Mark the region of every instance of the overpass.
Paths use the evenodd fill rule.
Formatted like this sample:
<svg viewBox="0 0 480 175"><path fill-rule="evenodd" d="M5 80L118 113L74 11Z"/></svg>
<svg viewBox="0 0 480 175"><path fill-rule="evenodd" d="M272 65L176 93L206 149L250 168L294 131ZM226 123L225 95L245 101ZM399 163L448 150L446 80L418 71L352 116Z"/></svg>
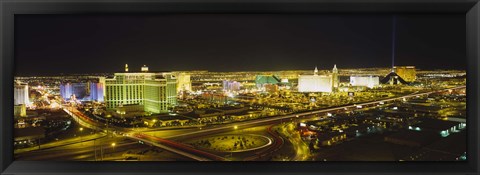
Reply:
<svg viewBox="0 0 480 175"><path fill-rule="evenodd" d="M206 152L195 149L187 145L172 141L152 136L141 133L137 133L129 129L111 126L112 129L120 131L125 132L127 137L134 140L141 141L168 151L199 161L209 161L214 160L219 161L223 161L227 160L222 157ZM84 127L89 128L95 130L99 130L103 131L103 123L99 123L91 119L87 116L76 109L71 107L66 107L62 109L75 119L78 123Z"/></svg>
<svg viewBox="0 0 480 175"><path fill-rule="evenodd" d="M150 144L174 153L200 161L209 161L213 160L218 161L226 161L226 159L222 157L206 152L195 149L191 146L176 142L168 140L141 133L135 133L133 134L126 137L128 137L135 140L139 140L146 143Z"/></svg>
<svg viewBox="0 0 480 175"><path fill-rule="evenodd" d="M407 95L374 101L342 106L299 113L260 119L249 121L227 124L210 128L205 128L201 130L168 136L161 138L156 137L146 134L135 132L130 129L115 127L117 129L125 132L129 138L147 143L177 154L191 158L195 160L201 161L218 160L216 161L227 160L222 157L206 152L195 149L193 147L172 141L167 139L196 135L204 135L208 133L226 131L230 130L235 126L239 128L242 127L249 127L279 122L288 119L301 117L314 115L315 114L331 112L342 110L347 110L350 108L357 108L357 106L363 106L376 105L382 103L398 100L402 100L419 96L429 95L435 93L466 88L466 86L461 86L434 91L419 93L414 93ZM64 108L68 113L78 120L81 125L98 129L101 129L98 124L80 112L71 112ZM141 132L155 131L154 129L152 130L145 130Z"/></svg>
<svg viewBox="0 0 480 175"><path fill-rule="evenodd" d="M372 105L399 100L407 99L419 96L429 95L435 93L451 90L462 89L467 87L465 86L456 87L427 92L419 93L414 93L407 95L385 99L368 102L360 103L356 104L330 108L322 109L314 111L303 112L299 113L273 117L269 118L264 118L250 121L240 122L219 126L212 128L206 128L198 131L194 131L187 133L180 134L168 136L163 138L169 139L178 137L182 137L192 135L202 134L211 132L218 131L230 130L233 126L242 127L247 127L256 126L269 123L276 122L288 119L302 117L322 113L332 112L340 110L346 110L350 108L355 108L358 106L367 106ZM148 132L147 130L143 132Z"/></svg>

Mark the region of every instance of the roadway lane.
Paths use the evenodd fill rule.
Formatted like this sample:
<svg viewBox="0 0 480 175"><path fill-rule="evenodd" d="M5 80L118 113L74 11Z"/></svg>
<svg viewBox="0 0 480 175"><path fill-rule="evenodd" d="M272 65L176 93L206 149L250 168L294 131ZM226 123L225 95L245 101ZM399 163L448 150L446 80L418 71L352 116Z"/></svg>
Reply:
<svg viewBox="0 0 480 175"><path fill-rule="evenodd" d="M176 142L144 134L140 133L137 133L127 137L134 139L139 140L152 145L155 146L159 147L168 151L172 152L200 161L209 161L211 160L224 161L227 159L223 159L225 158L210 153L195 149L191 146Z"/></svg>
<svg viewBox="0 0 480 175"><path fill-rule="evenodd" d="M272 127L275 125L271 125L267 128L267 133L268 131L269 135L273 137L273 144L267 149L263 151L259 152L261 154L256 154L252 156L247 157L242 160L246 161L250 161L263 157L267 157L265 156L270 155L277 151L282 147L284 143L284 139L278 135L275 131L272 130Z"/></svg>
<svg viewBox="0 0 480 175"><path fill-rule="evenodd" d="M204 136L208 134L219 133L221 132L232 131L234 127L239 129L270 124L280 123L284 120L288 120L301 117L310 116L316 114L346 110L350 108L356 109L358 105L362 107L387 102L406 99L419 96L428 95L434 93L457 89L465 88L465 86L461 86L457 87L422 93L415 93L398 97L356 104L330 108L281 116L274 117L234 123L222 125L218 125L191 131L187 133L183 133L166 135L161 138L143 134L148 132L148 130L140 131L143 133L136 132L129 129L121 128L115 128L127 132L129 138L142 141L169 151L178 154L200 161L213 160L221 160L220 157L215 155L191 148L186 148L189 146L182 145L179 143L167 140L165 139L177 139L195 136ZM80 119L80 123L86 127L90 127L93 129L101 129L102 124L99 124L78 112L78 113L67 112L77 119Z"/></svg>
<svg viewBox="0 0 480 175"><path fill-rule="evenodd" d="M127 139L119 139L121 140L115 138L111 139L103 138L94 141L93 140L84 142L67 145L51 148L15 154L15 160L53 160L57 161L64 160L95 160L95 156L94 152L96 147L97 156L100 157L101 152L100 148L103 147L103 151L104 155L109 155L116 152L137 147L138 143ZM112 141L116 143L115 149L112 149L111 145Z"/></svg>
<svg viewBox="0 0 480 175"><path fill-rule="evenodd" d="M258 119L249 121L233 123L222 125L217 125L206 128L199 129L195 131L190 131L186 133L175 134L171 134L163 136L162 138L167 139L184 139L190 137L204 136L208 134L212 134L229 131L232 131L235 126L239 129L270 124L281 122L284 120L287 121L291 119L309 116L311 117L316 114L332 112L341 111L347 109L355 109L359 106L366 107L366 106L375 105L382 103L406 99L419 96L429 95L433 93L436 93L445 91L465 88L465 86L458 86L460 87L449 88L435 91L420 93L415 93L407 95L386 99L369 102L360 103L356 104L330 108L322 109L314 111L304 112L295 114L291 114L283 116L278 116L267 118ZM143 131L144 133L148 133L148 131ZM162 133L157 131L159 135Z"/></svg>
<svg viewBox="0 0 480 175"><path fill-rule="evenodd" d="M201 161L218 160L224 160L224 159L215 155L192 148L185 148L179 143L158 138L151 136L146 136L131 129L122 128L111 126L108 130L110 131L111 129L115 130L125 132L128 138L138 141L142 141L149 144L163 149L195 160ZM96 130L102 130L103 123L99 123L91 119L87 116L74 108L63 108L66 112L72 116L80 125ZM207 156L209 158L203 158Z"/></svg>

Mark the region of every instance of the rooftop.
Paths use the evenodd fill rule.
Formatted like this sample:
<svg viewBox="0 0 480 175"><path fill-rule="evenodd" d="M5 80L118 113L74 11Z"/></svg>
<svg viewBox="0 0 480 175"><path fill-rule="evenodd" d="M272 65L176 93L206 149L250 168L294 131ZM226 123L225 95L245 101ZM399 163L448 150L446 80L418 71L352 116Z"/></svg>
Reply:
<svg viewBox="0 0 480 175"><path fill-rule="evenodd" d="M276 84L281 82L281 79L278 77L274 75L257 75L255 79L255 82L258 84Z"/></svg>
<svg viewBox="0 0 480 175"><path fill-rule="evenodd" d="M390 72L387 76L384 77L381 81L382 84L388 84L392 79L393 83L394 84L408 84L404 79L394 72Z"/></svg>
<svg viewBox="0 0 480 175"><path fill-rule="evenodd" d="M322 133L318 132L317 134L317 138L320 140L328 140L332 138L332 137L341 136L339 135L344 135L345 133L336 132L332 132Z"/></svg>
<svg viewBox="0 0 480 175"><path fill-rule="evenodd" d="M14 136L15 138L19 138L34 137L43 137L45 134L45 129L42 127L28 127L26 128L15 128L14 131Z"/></svg>
<svg viewBox="0 0 480 175"><path fill-rule="evenodd" d="M441 137L437 134L439 133L429 132L421 132L408 130L404 130L388 136L386 138L409 141L419 143L420 145L424 145L432 142L433 140L438 139Z"/></svg>
<svg viewBox="0 0 480 175"><path fill-rule="evenodd" d="M459 122L443 120L433 119L427 118L423 118L419 120L421 122L414 125L412 126L415 127L419 127L422 129L429 129L442 131L440 130L446 130L458 125L459 124L460 124Z"/></svg>

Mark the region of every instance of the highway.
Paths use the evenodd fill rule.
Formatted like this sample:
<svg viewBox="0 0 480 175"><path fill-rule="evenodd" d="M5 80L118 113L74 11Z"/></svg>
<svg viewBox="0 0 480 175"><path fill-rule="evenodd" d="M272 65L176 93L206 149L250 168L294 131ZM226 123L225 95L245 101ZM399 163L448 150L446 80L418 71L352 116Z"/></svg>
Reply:
<svg viewBox="0 0 480 175"><path fill-rule="evenodd" d="M176 134L169 133L169 131L165 131L166 134L159 137L148 134L143 134L154 130L144 130L136 132L130 129L114 127L115 130L126 132L127 137L138 141L142 141L149 144L192 159L200 161L216 160L218 161L227 159L202 151L198 150L183 144L166 139L184 139L188 137L204 136L209 134L232 131L234 127L239 129L270 124L275 124L283 121L302 117L311 116L318 114L332 112L337 112L342 110L355 109L360 106L362 108L377 104L399 100L403 100L414 97L427 95L445 91L466 88L464 86L457 87L421 93L413 93L408 95L375 101L343 106L329 108L312 111L273 117L259 119L248 121L232 123L221 125L217 125L196 129L188 129L188 132L179 132ZM64 108L71 116L77 119L81 125L94 129L103 130L100 126L104 125L95 122L80 112L76 111L71 112ZM284 141L276 141L278 143Z"/></svg>
<svg viewBox="0 0 480 175"><path fill-rule="evenodd" d="M183 156L191 158L195 160L202 161L207 161L214 160L219 161L223 161L227 160L222 157L206 152L195 149L191 146L156 137L140 133L137 133L127 137L137 140L139 140L152 145Z"/></svg>
<svg viewBox="0 0 480 175"><path fill-rule="evenodd" d="M104 130L100 127L104 124L97 123L87 117L75 108L71 107L63 107L63 110L73 118L78 123L84 127L95 130L100 130L100 131Z"/></svg>
<svg viewBox="0 0 480 175"><path fill-rule="evenodd" d="M376 105L382 103L389 102L397 100L401 100L419 96L422 96L445 91L465 88L465 86L456 87L429 92L419 93L415 93L398 97L387 99L380 100L369 102L355 104L351 105L322 109L314 111L305 112L293 114L282 116L276 116L268 118L265 118L248 121L232 123L226 124L221 126L217 125L210 128L202 128L201 130L193 131L187 133L168 135L170 136L164 136L161 138L168 139L173 139L183 137L204 135L208 133L212 133L216 131L231 131L236 125L239 129L244 128L263 125L285 121L294 118L298 118L323 113L333 112L341 110L349 110L347 109L352 108L356 109L358 105L359 106L366 107L370 105ZM143 132L149 132L147 130Z"/></svg>
<svg viewBox="0 0 480 175"><path fill-rule="evenodd" d="M159 138L152 136L139 133L131 129L123 128L112 126L107 130L111 131L111 129L119 131L125 132L127 137L137 141L141 141L177 154L190 158L194 160L203 161L217 160L218 161L223 161L227 160L223 158L210 153L198 150L183 144L168 140ZM79 124L85 127L96 130L104 130L100 127L104 125L95 121L86 116L74 108L68 107L62 109L72 116Z"/></svg>
<svg viewBox="0 0 480 175"><path fill-rule="evenodd" d="M43 160L47 159L52 160L95 160L95 151L97 154L97 160L100 160L101 154L103 153L104 160L112 160L112 158L116 158L121 160L121 158L111 156L112 153L118 154L117 151L132 149L136 148L138 143L129 139L103 138L99 138L95 140L88 140L67 145L64 145L56 147L52 147L39 150L35 150L27 152L19 153L15 154L16 160ZM115 149L112 149L111 144L114 140L116 143Z"/></svg>
<svg viewBox="0 0 480 175"><path fill-rule="evenodd" d="M283 138L273 131L272 132L272 127L275 125L271 125L267 128L267 132L273 137L273 145L272 145L267 149L254 155L244 158L243 160L247 161L251 161L261 157L265 157L270 154L277 151L283 146L284 142Z"/></svg>

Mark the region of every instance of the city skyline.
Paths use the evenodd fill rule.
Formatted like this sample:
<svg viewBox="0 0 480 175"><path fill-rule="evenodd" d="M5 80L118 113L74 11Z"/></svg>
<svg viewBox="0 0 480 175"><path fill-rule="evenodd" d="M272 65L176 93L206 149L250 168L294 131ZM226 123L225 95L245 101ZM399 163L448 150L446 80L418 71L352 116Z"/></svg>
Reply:
<svg viewBox="0 0 480 175"><path fill-rule="evenodd" d="M320 69L328 69L334 64L342 65L343 68L391 67L392 54L392 15L363 15L359 16L337 15L248 15L244 16L232 15L169 15L147 16L41 16L20 16L16 22L16 51L15 58L17 62L28 62L32 64L16 64L16 74L27 75L32 72L44 75L60 73L111 73L121 71L120 66L126 63L133 67L148 65L151 70L179 71L190 70L206 70L214 72L251 71L307 70L316 65ZM437 69L465 69L466 65L464 61L450 61L465 57L464 25L448 25L464 22L461 15L397 15L396 26L395 65L409 65L414 61L417 68L426 70ZM37 30L30 30L30 25L35 25ZM48 62L56 62L55 66Z"/></svg>
<svg viewBox="0 0 480 175"><path fill-rule="evenodd" d="M272 70L267 69L263 70L256 70L226 71L214 71L198 69L188 70L153 70L151 69L148 71L153 73L172 72L194 72L198 71L202 72L219 73L227 73L246 72L250 72L254 73L255 72L259 73L264 72L264 73L273 72L297 71L304 72L314 72L315 65L313 68L307 69L294 69ZM120 69L121 64L114 69L119 69L112 72L95 72L85 73L87 72L69 73L60 72L54 73L34 73L36 74L28 73L16 73L15 77L28 77L32 76L45 77L65 76L86 75L113 75L116 73L120 73L125 72L124 69ZM351 70L361 69L384 70L391 70L393 67L361 67L357 68L337 68L340 70ZM416 68L417 70L422 71L436 71L434 70L443 71L467 71L464 69L424 69ZM138 67L133 67L128 64L130 68L130 72L142 72L140 68L146 64L144 64ZM328 68L323 69L317 69L325 73L332 70ZM400 66L413 66L411 65L397 65ZM145 65L147 66L150 68L150 65ZM304 73L307 74L309 73Z"/></svg>
<svg viewBox="0 0 480 175"><path fill-rule="evenodd" d="M464 16L447 14L439 15L347 15L203 14L176 14L172 15L99 15L41 15L35 16L21 15L15 18L15 65L13 113L13 147L15 160L36 161L48 160L59 161L320 161L467 161L467 154L467 118L467 76L465 57Z"/></svg>
<svg viewBox="0 0 480 175"><path fill-rule="evenodd" d="M15 144L16 160L152 161L192 160L205 161L364 161L466 161L466 82L466 71L417 71L414 66L397 66L392 69L354 69L339 71L335 64L330 71L320 71L316 68L309 71L285 71L278 75L261 72L150 72L148 66L143 66L140 71L134 71L126 64L124 70L111 76L101 75L38 77L16 77L14 110ZM63 151L71 148L71 152Z"/></svg>

